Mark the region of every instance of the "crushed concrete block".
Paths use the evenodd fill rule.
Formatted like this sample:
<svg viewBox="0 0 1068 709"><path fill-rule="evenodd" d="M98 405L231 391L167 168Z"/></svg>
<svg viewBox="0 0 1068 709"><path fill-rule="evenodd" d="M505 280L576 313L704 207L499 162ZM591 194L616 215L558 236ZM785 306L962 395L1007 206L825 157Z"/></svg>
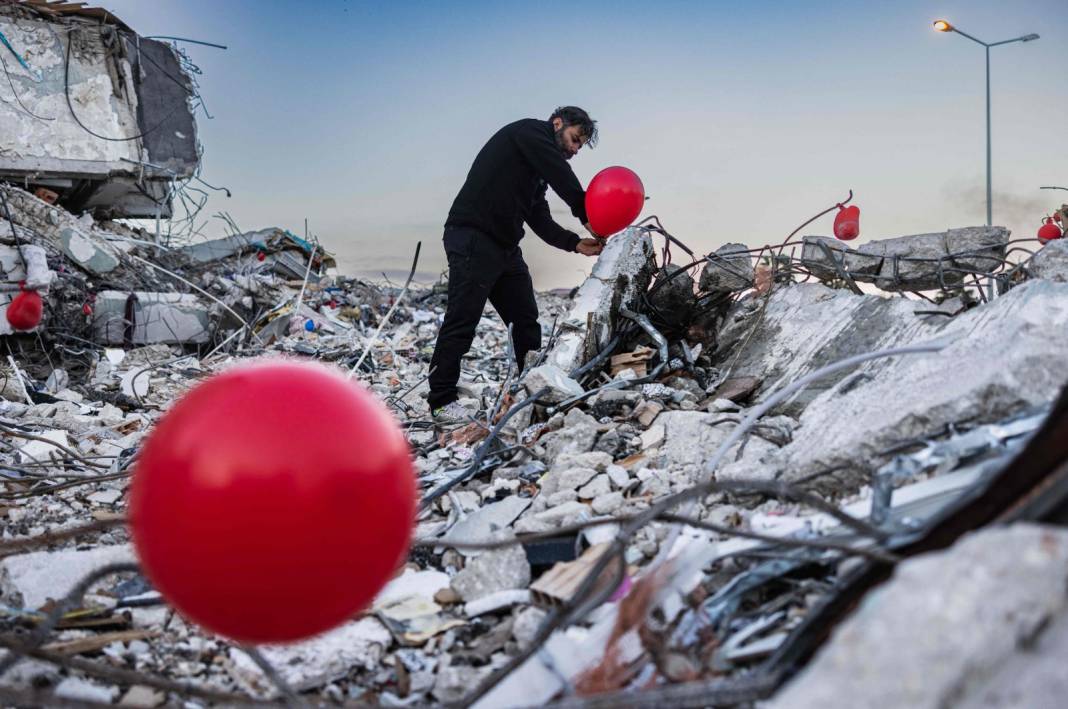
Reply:
<svg viewBox="0 0 1068 709"><path fill-rule="evenodd" d="M626 469L618 465L609 465L605 471L612 484L617 488L622 489L628 487L630 483L630 476Z"/></svg>
<svg viewBox="0 0 1068 709"><path fill-rule="evenodd" d="M1061 239L1051 241L1037 251L1025 268L1033 278L1045 279L1061 283L1068 282L1068 239Z"/></svg>
<svg viewBox="0 0 1068 709"><path fill-rule="evenodd" d="M834 290L820 284L806 283L778 289L769 298L763 311L751 310L744 304L735 305L719 333L715 361L732 363L732 377L751 377L759 382L753 400L758 402L772 392L814 370L846 357L900 344L934 339L944 322L930 322L915 315L914 311L925 309L926 303L900 298L885 298L874 295L855 295L843 290ZM814 382L783 406L781 410L792 415L800 412L807 403L852 373L842 372Z"/></svg>
<svg viewBox="0 0 1068 709"><path fill-rule="evenodd" d="M704 292L733 292L743 290L751 286L754 278L754 269L752 257L748 252L749 246L737 243L726 243L708 256L699 281L699 291Z"/></svg>
<svg viewBox="0 0 1068 709"><path fill-rule="evenodd" d="M6 557L0 561L0 585L6 605L31 609L39 609L50 599L58 600L64 596L86 575L99 567L115 563L135 562L136 558L131 546L125 544L84 550L41 551Z"/></svg>
<svg viewBox="0 0 1068 709"><path fill-rule="evenodd" d="M120 262L110 246L106 242L75 227L65 227L58 230L58 245L63 253L80 267L96 275L102 275L108 273L118 267Z"/></svg>
<svg viewBox="0 0 1068 709"><path fill-rule="evenodd" d="M565 415L563 428L545 435L541 440L547 451L547 459L554 460L565 454L578 454L592 451L599 432L597 420L574 407Z"/></svg>
<svg viewBox="0 0 1068 709"><path fill-rule="evenodd" d="M578 289L555 344L547 355L546 361L568 374L606 346L619 323L617 314L621 306L632 309L637 305L640 295L648 289L651 276L653 248L650 236L637 228L630 228L608 240L590 275Z"/></svg>
<svg viewBox="0 0 1068 709"><path fill-rule="evenodd" d="M161 691L145 685L134 685L126 692L118 703L119 706L145 707L155 707L163 705L166 701L166 694Z"/></svg>
<svg viewBox="0 0 1068 709"><path fill-rule="evenodd" d="M844 391L826 390L810 402L800 417L800 434L771 457L779 463L783 480L796 480L827 467L843 466L821 484L838 486L839 491L865 485L872 469L887 461L879 452L900 441L930 435L960 421L983 423L1001 419L1013 412L1049 402L1068 381L1068 371L1061 364L1068 347L1068 284L1033 279L982 305L936 326L914 324L911 328L897 329L895 338L872 347L900 346L937 339L950 343L941 352L894 357L865 364ZM794 364L806 366L802 358Z"/></svg>
<svg viewBox="0 0 1068 709"><path fill-rule="evenodd" d="M541 626L548 612L543 609L530 605L517 613L512 628L512 634L520 648L526 647L533 640Z"/></svg>
<svg viewBox="0 0 1068 709"><path fill-rule="evenodd" d="M566 503L534 514L527 513L519 518L514 526L516 533L522 534L548 531L559 527L577 523L587 520L590 516L590 508L580 502L575 501Z"/></svg>
<svg viewBox="0 0 1068 709"><path fill-rule="evenodd" d="M1026 649L1055 618L1062 622L1068 612L1068 530L1025 523L1006 527L992 527L968 535L947 550L923 555L898 565L891 580L866 595L855 613L839 627L807 668L775 696L769 707L798 709L843 706L907 707L917 709L969 705L989 688L989 678L1014 659L1033 655ZM1013 706L1036 706L1027 702Z"/></svg>
<svg viewBox="0 0 1068 709"><path fill-rule="evenodd" d="M540 496L538 500L544 500L546 507L555 507L578 499L578 494L576 490L568 489L561 489L547 496Z"/></svg>
<svg viewBox="0 0 1068 709"><path fill-rule="evenodd" d="M489 551L468 561L467 565L451 580L451 586L460 596L464 602L470 602L500 591L525 588L530 583L531 575L530 566L521 546L516 545L504 549Z"/></svg>
<svg viewBox="0 0 1068 709"><path fill-rule="evenodd" d="M488 666L477 667L457 664L441 668L437 673L431 694L439 702L445 705L451 705L459 702L492 671L492 667Z"/></svg>
<svg viewBox="0 0 1068 709"><path fill-rule="evenodd" d="M456 523L442 539L442 545L446 547L449 541L461 541L474 542L488 540L496 533L507 528L516 518L530 506L532 500L514 495L492 504L488 504L476 510ZM484 552L477 550L462 550L459 552L465 556L477 556Z"/></svg>
<svg viewBox="0 0 1068 709"><path fill-rule="evenodd" d="M624 502L623 492L615 491L601 494L593 500L591 507L596 514L606 515L615 513L623 506Z"/></svg>
<svg viewBox="0 0 1068 709"><path fill-rule="evenodd" d="M202 344L209 341L211 333L211 322L208 310L194 294L102 291L97 297L93 323L95 340L103 344L118 345L124 344L126 329L131 329L129 340L136 344ZM126 318L127 304L131 294L134 298L132 329Z"/></svg>
<svg viewBox="0 0 1068 709"><path fill-rule="evenodd" d="M309 640L286 645L259 645L258 649L277 671L288 685L298 692L322 686L344 676L356 668L370 670L376 667L393 640L388 629L378 619L366 617L348 623ZM237 647L230 649L231 662L226 668L236 682L248 692L277 696L277 690L255 662Z"/></svg>
<svg viewBox="0 0 1068 709"><path fill-rule="evenodd" d="M1061 612L1037 638L1025 637L1027 651L1016 652L1000 664L998 668L982 679L976 679L975 688L954 705L959 709L1014 709L1020 707L1031 709L1060 709L1068 692L1068 673L1064 673L1064 658L1068 656L1068 614Z"/></svg>
<svg viewBox="0 0 1068 709"><path fill-rule="evenodd" d="M723 417L699 411L667 411L660 414L654 427L664 427L664 440L659 446L659 466L665 468L701 464L729 433L732 427L728 424L710 425L713 421Z"/></svg>
<svg viewBox="0 0 1068 709"><path fill-rule="evenodd" d="M611 489L610 480L606 474L600 474L578 490L578 498L584 500L591 500L601 495L609 493Z"/></svg>
<svg viewBox="0 0 1068 709"><path fill-rule="evenodd" d="M995 269L1004 257L1010 233L1005 227L969 227L943 232L913 235L870 241L852 250L830 237L804 236L801 258L802 264L822 280L838 278L837 270L829 260L821 244L831 249L833 258L855 281L873 283L879 288L890 292L931 289L960 284L966 276L960 269L985 272Z"/></svg>
<svg viewBox="0 0 1068 709"><path fill-rule="evenodd" d="M954 229L950 229L945 233L946 249L951 261L955 267L973 271L988 272L998 268L1003 262L1011 232L1003 227L994 227L978 226Z"/></svg>
<svg viewBox="0 0 1068 709"><path fill-rule="evenodd" d="M527 374L524 384L531 395L543 388L548 388L548 392L542 396L541 400L551 403L558 403L570 398L581 395L584 391L581 385L576 381L568 377L566 373L556 366L549 364L544 364L530 370Z"/></svg>
<svg viewBox="0 0 1068 709"><path fill-rule="evenodd" d="M651 304L668 318L675 322L684 322L689 319L695 303L694 286L694 279L682 270L682 266L675 264L667 264L658 270L652 288L657 288L650 298ZM663 285L657 285L664 281Z"/></svg>
<svg viewBox="0 0 1068 709"><path fill-rule="evenodd" d="M574 467L572 468L555 468L542 480L541 491L543 495L550 495L560 491L576 491L581 487L585 485L598 475L597 470L593 468Z"/></svg>
<svg viewBox="0 0 1068 709"><path fill-rule="evenodd" d="M66 677L54 688L54 694L58 697L70 700L100 704L111 704L119 693L119 688L112 686L102 686L79 677Z"/></svg>
<svg viewBox="0 0 1068 709"><path fill-rule="evenodd" d="M654 424L640 434L641 446L643 450L657 447L664 441L666 434L665 427L661 424Z"/></svg>

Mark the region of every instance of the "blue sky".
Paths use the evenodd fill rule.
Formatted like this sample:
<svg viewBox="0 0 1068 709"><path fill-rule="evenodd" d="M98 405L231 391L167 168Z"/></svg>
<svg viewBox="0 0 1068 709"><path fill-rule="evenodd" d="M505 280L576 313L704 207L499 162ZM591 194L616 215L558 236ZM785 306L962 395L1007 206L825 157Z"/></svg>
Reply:
<svg viewBox="0 0 1068 709"><path fill-rule="evenodd" d="M1068 71L1068 7L1063 0L840 2L506 2L364 2L356 0L107 0L100 2L144 35L177 35L227 44L228 51L185 45L204 73L199 82L213 121L198 117L206 180L230 187L233 198L213 197L206 214L228 210L243 230L276 225L302 230L304 217L348 273L406 270L417 240L424 242L420 271L434 273L442 269L441 224L477 150L498 127L520 117L546 117L557 104L580 104L599 121L602 138L596 150L583 150L571 163L583 184L607 165L624 164L641 175L650 199L645 210L698 252L708 252L727 240L755 245L779 241L798 224L854 190L862 216L860 241L985 223L984 50L961 36L932 31L931 22L941 16L987 42L1038 32L1042 39L992 49L994 222L1011 227L1015 236L1033 236L1040 218L1068 196L1037 187L1068 184L1065 75ZM577 285L593 262L555 250L530 234L522 243L538 287ZM558 201L557 219L567 228L579 227ZM805 231L828 234L830 218Z"/></svg>

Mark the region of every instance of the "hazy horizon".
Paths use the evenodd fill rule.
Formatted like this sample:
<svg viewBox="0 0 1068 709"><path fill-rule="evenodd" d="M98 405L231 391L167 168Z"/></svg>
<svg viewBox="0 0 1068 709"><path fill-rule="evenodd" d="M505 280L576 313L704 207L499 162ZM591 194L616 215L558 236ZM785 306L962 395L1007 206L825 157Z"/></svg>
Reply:
<svg viewBox="0 0 1068 709"><path fill-rule="evenodd" d="M583 185L606 165L623 164L640 174L650 199L642 216L657 214L670 232L702 254L726 242L777 243L804 220L854 191L864 240L985 224L985 86L983 48L958 35L934 32L930 22L943 16L974 36L993 42L1037 31L1041 40L996 47L992 52L994 223L1011 228L1015 238L1033 236L1041 217L1068 199L1068 193L1038 190L1041 185L1068 185L1064 165L1068 96L1060 87L1068 65L1068 7L1060 0L1015 3L911 0L878 6L843 0L813 6L779 2L444 3L375 4L342 0L313 3L187 0L105 0L100 3L144 35L173 35L227 44L228 50L182 45L203 71L199 86L213 119L197 114L206 181L232 189L231 200L214 193L204 213L206 236L222 236L223 222L208 216L225 209L243 231L277 225L301 234L305 217L326 248L336 253L343 274L407 273L417 240L424 243L418 271L434 275L444 267L440 228L476 152L498 127L521 117L546 117L558 104L580 104L600 123L601 145L581 151L571 163ZM529 232L522 245L538 289L578 285L593 261L549 247ZM554 216L569 230L580 227L553 195ZM829 235L830 216L804 231Z"/></svg>

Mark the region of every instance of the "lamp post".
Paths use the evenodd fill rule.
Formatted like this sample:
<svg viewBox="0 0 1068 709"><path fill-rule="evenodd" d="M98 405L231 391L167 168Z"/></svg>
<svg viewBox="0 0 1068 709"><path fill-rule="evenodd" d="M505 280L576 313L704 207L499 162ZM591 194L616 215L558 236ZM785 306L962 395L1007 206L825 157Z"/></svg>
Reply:
<svg viewBox="0 0 1068 709"><path fill-rule="evenodd" d="M1030 34L1015 38L992 43L984 42L960 30L944 20L938 20L933 23L935 29L942 32L954 32L979 44L985 48L986 62L986 145L987 189L987 225L992 226L992 189L991 166L991 109L990 86L990 48L1015 42L1026 42L1039 39L1039 34Z"/></svg>

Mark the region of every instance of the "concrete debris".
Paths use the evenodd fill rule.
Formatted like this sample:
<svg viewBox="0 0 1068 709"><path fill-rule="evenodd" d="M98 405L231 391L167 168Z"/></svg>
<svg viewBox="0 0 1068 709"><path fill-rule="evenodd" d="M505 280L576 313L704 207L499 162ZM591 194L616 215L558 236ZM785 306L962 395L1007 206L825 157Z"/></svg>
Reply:
<svg viewBox="0 0 1068 709"><path fill-rule="evenodd" d="M179 51L170 44L140 36L115 19L103 22L91 16L57 15L42 3L7 3L0 7L0 32L4 37L5 50L15 55L7 60L11 91L17 91L18 104L6 98L0 105L0 117L5 125L4 151L0 151L0 177L48 190L51 198L72 211L93 210L110 217L171 217L171 181L191 178L198 172L200 162L194 114L196 89ZM86 124L112 140L102 140L85 129Z"/></svg>
<svg viewBox="0 0 1068 709"><path fill-rule="evenodd" d="M528 393L532 394L544 388L549 389L542 397L548 403L560 403L572 397L583 395L584 390L579 383L568 377L566 373L556 366L550 364L546 364L534 368L529 371L526 378L526 385Z"/></svg>
<svg viewBox="0 0 1068 709"><path fill-rule="evenodd" d="M805 237L800 262L820 279L835 279L846 275L856 281L871 283L888 292L924 290L950 287L960 284L968 273L992 271L998 267L1005 255L1010 233L1003 227L968 227L939 233L923 234L871 241L851 250L830 237Z"/></svg>
<svg viewBox="0 0 1068 709"><path fill-rule="evenodd" d="M754 268L749 248L743 244L727 243L709 255L701 274L699 287L702 292L731 292L740 291L753 286Z"/></svg>
<svg viewBox="0 0 1068 709"><path fill-rule="evenodd" d="M689 320L694 306L694 280L679 265L667 264L658 271L651 290L652 295L649 299L651 306L667 317L683 322Z"/></svg>
<svg viewBox="0 0 1068 709"><path fill-rule="evenodd" d="M530 566L521 547L515 546L503 550L487 552L468 561L464 568L451 580L451 585L463 601L471 602L501 591L521 589L529 585L531 577Z"/></svg>
<svg viewBox="0 0 1068 709"><path fill-rule="evenodd" d="M1 310L24 283L44 298L44 320L29 334L0 329L10 343L0 386L2 540L22 539L122 517L132 463L159 416L197 381L253 356L289 356L320 360L350 370L402 422L423 498L412 553L364 614L316 639L260 652L306 703L507 707L547 703L566 694L664 692L731 682L730 692L699 703L753 705L773 692L742 687L797 640L858 565L894 562L888 555L986 484L1042 424L1068 377L1068 245L1054 240L1028 257L1003 227L973 227L847 245L809 236L794 256L728 242L689 268L656 260L661 228L635 226L612 238L577 290L537 294L546 347L518 370L507 360L508 330L494 311L481 318L458 388L473 420L465 427L436 426L426 405L428 367L446 304L447 282L399 288L343 276L313 234L273 227L243 231L230 218L218 239L184 231L172 213L172 191L198 179L199 153L186 94L173 119L191 123L175 143L93 141L62 109L62 49L74 41L72 95L91 122L117 134L135 134L145 119L135 108L153 95L152 112L174 106L151 62L185 85L192 65L168 45L141 38L142 67L130 28L78 4L0 3L0 30L43 73L44 81L7 62L23 98L57 119L51 129L0 104L0 118L27 150L0 156L0 189L12 215L0 219ZM889 585L870 595L813 664L774 700L781 706L847 703L854 706L1030 705L1064 695L1063 673L1020 646L1065 652L1063 537L1059 530L1020 524L975 534L947 551L904 562ZM173 615L147 579L132 571L98 582L49 639L57 647L100 654L110 666L239 696L231 703L280 697L277 686L241 648ZM0 562L0 591L11 640L94 568L134 560L126 529L115 525L25 551L11 548ZM203 705L210 700L160 690L151 682L114 682L34 660L6 671L1 684L19 691L48 687L71 701ZM941 350L876 359L833 372L778 402L780 390L843 358L920 344ZM145 231L108 219L120 216L157 216L161 227ZM669 494L689 496L660 509Z"/></svg>
<svg viewBox="0 0 1068 709"><path fill-rule="evenodd" d="M1026 268L1032 277L1049 280L1061 283L1068 282L1068 242L1062 239L1049 242L1032 257Z"/></svg>
<svg viewBox="0 0 1068 709"><path fill-rule="evenodd" d="M651 260L652 250L652 238L642 230L631 228L610 239L594 266L592 273L579 288L561 326L562 330L555 344L548 352L547 361L565 372L570 372L587 360L606 345L617 326L619 308L636 308L640 295L648 288L652 274Z"/></svg>
<svg viewBox="0 0 1068 709"><path fill-rule="evenodd" d="M372 618L364 618L347 624L310 640L283 646L262 646L258 649L279 673L289 686L298 691L319 687L343 677L355 668L372 669L378 664L391 642L391 635L380 622ZM235 648L230 651L229 671L238 684L255 695L273 697L278 690L271 684L258 665L241 650Z"/></svg>
<svg viewBox="0 0 1068 709"><path fill-rule="evenodd" d="M978 700L998 691L997 676L1009 662L1022 662L1054 627L1052 642L1063 644L1063 620L1068 614L1068 532L1061 528L1022 524L974 533L947 550L912 559L897 568L892 580L867 596L855 615L842 625L809 667L783 691L770 706L798 708L838 705L900 707L991 706ZM1013 706L1040 706L1027 701Z"/></svg>
<svg viewBox="0 0 1068 709"><path fill-rule="evenodd" d="M51 552L36 552L6 557L0 561L0 589L6 605L31 610L41 609L49 600L58 601L77 584L80 579L96 568L107 564L135 561L131 545L111 546L103 546L88 550L67 550Z"/></svg>
<svg viewBox="0 0 1068 709"><path fill-rule="evenodd" d="M203 344L209 342L211 322L207 308L198 296L192 294L131 292L127 293L109 290L97 293L93 324L95 341L105 345L190 344Z"/></svg>

